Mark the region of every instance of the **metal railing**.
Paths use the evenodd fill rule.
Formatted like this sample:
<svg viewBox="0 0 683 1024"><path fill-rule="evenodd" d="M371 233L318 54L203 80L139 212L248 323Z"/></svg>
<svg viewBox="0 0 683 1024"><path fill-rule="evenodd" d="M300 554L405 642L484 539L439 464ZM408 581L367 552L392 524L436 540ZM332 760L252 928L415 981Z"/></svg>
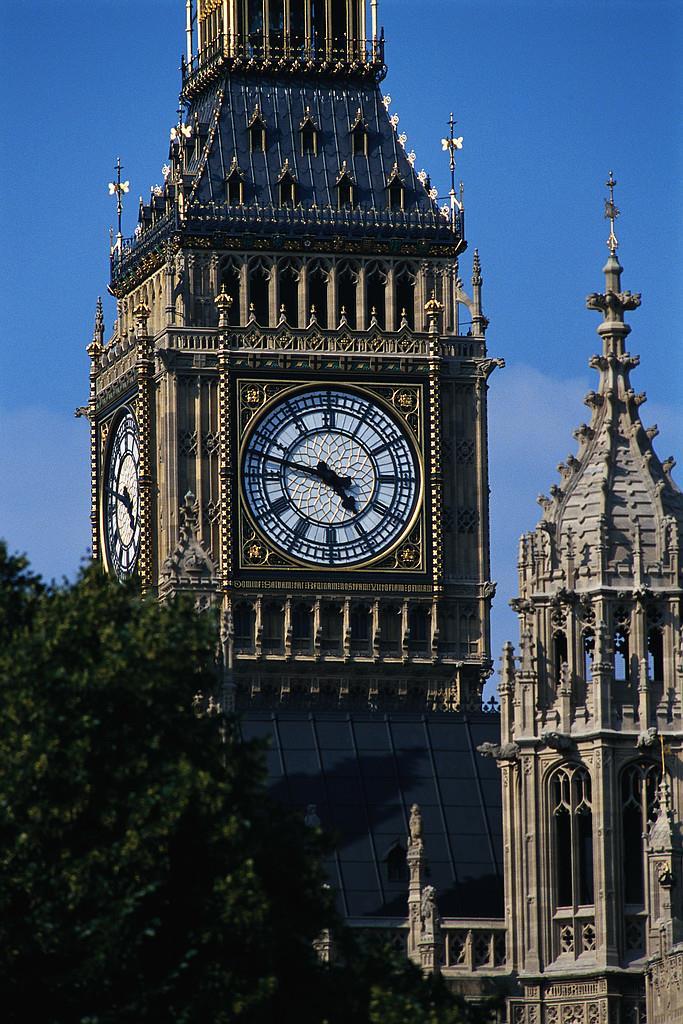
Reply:
<svg viewBox="0 0 683 1024"><path fill-rule="evenodd" d="M289 34L276 34L252 33L246 37L232 32L223 32L212 40L204 44L199 52L189 62L183 59L182 68L183 92L188 96L206 84L221 67L245 71L274 69L293 70L313 70L319 73L326 71L333 74L356 73L382 78L386 72L384 60L384 37L372 40L340 38L336 39L326 35L320 40L298 38Z"/></svg>

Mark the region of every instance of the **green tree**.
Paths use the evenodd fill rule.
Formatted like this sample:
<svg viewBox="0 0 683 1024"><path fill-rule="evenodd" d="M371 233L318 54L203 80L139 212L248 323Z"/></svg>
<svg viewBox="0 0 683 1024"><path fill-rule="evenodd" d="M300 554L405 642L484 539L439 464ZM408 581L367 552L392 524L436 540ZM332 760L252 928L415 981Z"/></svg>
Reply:
<svg viewBox="0 0 683 1024"><path fill-rule="evenodd" d="M321 867L322 838L266 797L260 749L227 736L219 718L195 714L192 696L214 690L215 620L181 601L165 606L142 598L132 585L112 584L96 567L86 570L74 586L43 589L20 558L9 558L5 547L0 548L0 609L5 612L0 660L0 991L17 1020L36 1022L254 1021L279 1019L275 1008L295 1002L304 988L316 989L324 972L313 950L313 939L335 920ZM299 1019L313 1020L303 1002Z"/></svg>
<svg viewBox="0 0 683 1024"><path fill-rule="evenodd" d="M321 863L329 841L266 795L262 747L240 741L234 721L197 712L193 697L216 691L214 657L217 623L211 614L198 615L189 601L163 605L142 597L133 584L115 584L92 566L71 586L45 587L21 557L10 557L0 541L0 986L3 1020L48 1024L224 1024L409 1024L473 1024L486 1018L453 997L441 979L427 978L400 954L354 935L339 925ZM324 928L332 928L338 955L332 966L319 962L313 943Z"/></svg>

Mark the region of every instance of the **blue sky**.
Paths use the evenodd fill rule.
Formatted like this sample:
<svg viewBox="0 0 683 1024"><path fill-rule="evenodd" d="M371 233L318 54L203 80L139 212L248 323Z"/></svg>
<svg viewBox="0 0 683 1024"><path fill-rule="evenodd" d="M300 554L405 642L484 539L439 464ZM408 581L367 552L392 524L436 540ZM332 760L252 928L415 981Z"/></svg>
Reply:
<svg viewBox="0 0 683 1024"><path fill-rule="evenodd" d="M576 447L570 431L588 416L581 398L595 383L586 361L596 349L598 315L584 310L585 295L601 288L607 226L601 215L607 172L613 167L617 180L618 228L625 287L643 293L643 307L631 315L630 349L642 355L633 386L649 393L642 419L659 425L658 454L680 454L683 431L680 311L683 297L682 82L683 6L676 0L380 0L380 19L386 28L389 75L383 85L418 160L442 190L449 176L440 142L452 109L465 142L457 171L464 181L469 248L461 267L467 281L473 247L481 252L490 352L508 362L490 381L490 421L493 578L500 584L494 611L493 655L518 629L506 602L516 591L517 536L538 521L536 496L556 480L555 465ZM72 414L87 398L87 356L96 296L104 294L107 326L114 317L108 296L108 230L115 213L106 188L119 153L132 186L123 229L130 235L135 225L137 196L159 181L176 109L184 22L184 0L24 0L3 8L5 92L4 124L0 139L0 354L0 532L46 576L72 575L89 548L87 424Z"/></svg>

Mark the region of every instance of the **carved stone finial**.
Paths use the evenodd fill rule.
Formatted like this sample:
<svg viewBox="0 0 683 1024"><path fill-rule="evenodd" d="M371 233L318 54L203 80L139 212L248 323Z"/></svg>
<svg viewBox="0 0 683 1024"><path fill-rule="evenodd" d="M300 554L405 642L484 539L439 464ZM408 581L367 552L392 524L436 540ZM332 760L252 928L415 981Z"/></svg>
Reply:
<svg viewBox="0 0 683 1024"><path fill-rule="evenodd" d="M228 325L229 314L233 303L233 298L226 293L224 282L219 293L215 298L214 302L217 308L218 314L218 326L222 328Z"/></svg>
<svg viewBox="0 0 683 1024"><path fill-rule="evenodd" d="M473 260L472 285L475 286L480 286L483 282L481 270L480 258L478 249L474 249Z"/></svg>
<svg viewBox="0 0 683 1024"><path fill-rule="evenodd" d="M194 494L189 490L179 511L180 527L180 538L174 552L164 561L160 591L162 598L179 591L184 591L194 593L198 607L203 608L211 604L217 594L218 584L218 576L216 567L211 557L197 536L199 525L199 510Z"/></svg>

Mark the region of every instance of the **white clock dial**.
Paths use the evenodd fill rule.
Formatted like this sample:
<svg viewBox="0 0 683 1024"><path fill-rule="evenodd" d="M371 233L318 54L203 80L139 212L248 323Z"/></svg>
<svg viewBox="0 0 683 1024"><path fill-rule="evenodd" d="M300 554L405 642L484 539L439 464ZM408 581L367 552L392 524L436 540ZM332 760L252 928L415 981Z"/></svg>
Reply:
<svg viewBox="0 0 683 1024"><path fill-rule="evenodd" d="M252 517L266 537L287 554L300 561L320 566L351 566L373 560L399 541L413 522L421 490L419 459L406 430L381 404L363 393L332 387L313 387L278 400L264 412L245 440L242 458L243 492Z"/></svg>
<svg viewBox="0 0 683 1024"><path fill-rule="evenodd" d="M132 414L127 410L118 422L110 442L104 478L104 529L108 565L120 578L124 578L134 571L139 551L140 541L139 460L139 447L137 425Z"/></svg>

